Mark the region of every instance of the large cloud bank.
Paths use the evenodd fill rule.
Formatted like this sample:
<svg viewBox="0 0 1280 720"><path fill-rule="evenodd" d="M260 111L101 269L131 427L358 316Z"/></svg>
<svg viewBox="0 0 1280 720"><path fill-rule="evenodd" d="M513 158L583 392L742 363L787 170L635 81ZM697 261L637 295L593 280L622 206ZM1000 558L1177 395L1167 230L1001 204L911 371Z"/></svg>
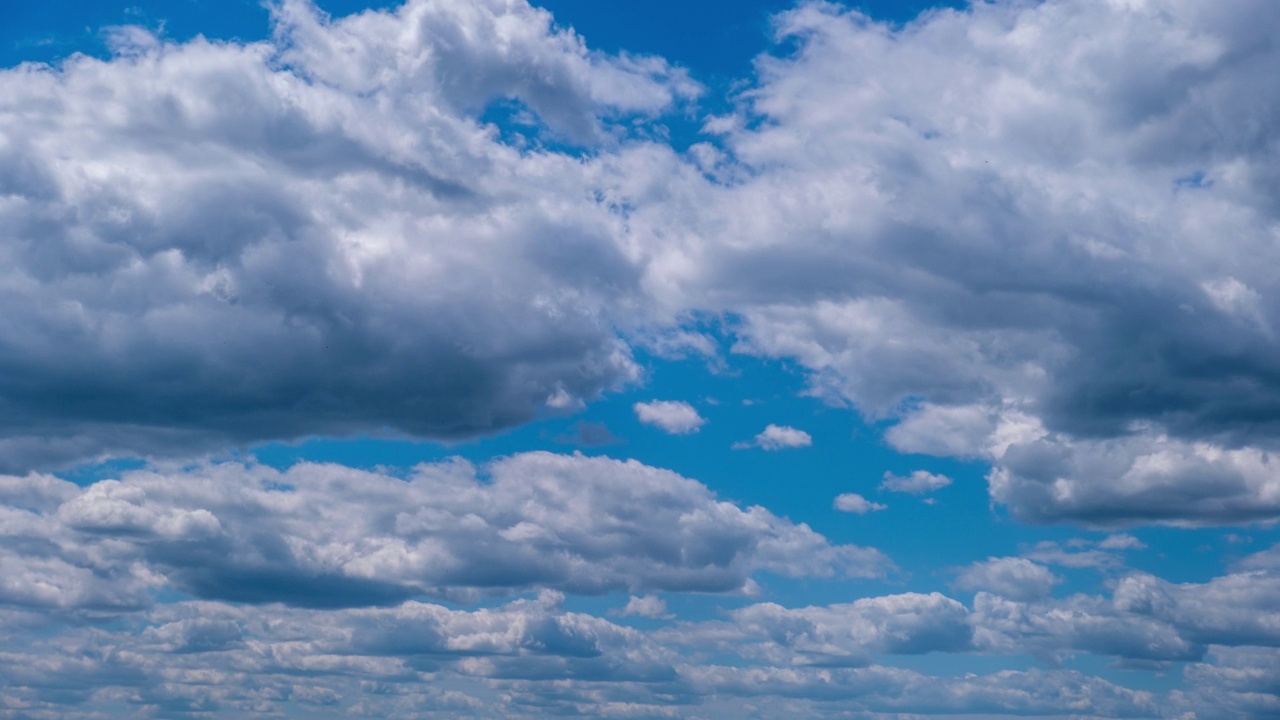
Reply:
<svg viewBox="0 0 1280 720"><path fill-rule="evenodd" d="M706 119L707 140L680 154L657 138L663 113L695 112L698 84L660 59L601 55L521 1L415 2L332 21L298 0L276 7L274 39L261 43L168 43L135 29L118 31L112 59L72 58L56 69L29 65L3 72L3 326L4 463L17 470L115 453L165 454L298 435L388 431L443 438L489 432L572 407L639 377L628 346L698 313L729 313L740 351L795 359L811 371L816 394L896 422L887 438L902 450L988 459L993 496L1027 521L1239 523L1280 513L1273 471L1278 400L1274 318L1277 173L1274 3L1142 2L983 3L892 29L830 4L805 4L776 18L778 39L799 43L793 55L761 58L733 113ZM502 127L486 122L496 108L509 114Z"/></svg>

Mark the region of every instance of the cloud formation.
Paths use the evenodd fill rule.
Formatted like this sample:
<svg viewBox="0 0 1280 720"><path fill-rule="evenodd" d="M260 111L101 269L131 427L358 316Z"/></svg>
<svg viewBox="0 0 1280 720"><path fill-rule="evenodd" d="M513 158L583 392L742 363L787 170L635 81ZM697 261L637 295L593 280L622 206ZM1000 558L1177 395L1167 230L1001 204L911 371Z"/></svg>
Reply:
<svg viewBox="0 0 1280 720"><path fill-rule="evenodd" d="M633 409L641 422L659 427L670 434L688 434L696 432L707 422L691 405L682 401L656 401L636 403Z"/></svg>
<svg viewBox="0 0 1280 720"><path fill-rule="evenodd" d="M613 311L642 297L639 272L619 241L621 216L600 188L596 164L540 148L537 132L593 147L613 144L627 122L675 107L699 92L685 74L659 59L591 53L576 34L553 27L550 14L521 2L413 0L396 9L330 20L304 0L274 4L275 36L262 43L167 42L135 27L118 31L108 60L75 55L55 68L31 65L0 71L0 222L4 319L0 326L0 400L6 409L0 432L0 465L19 471L116 453L172 455L263 439L390 430L443 439L490 432L573 407L638 377L638 369L613 327L644 318ZM527 145L515 147L480 117L495 103L517 103L535 116Z"/></svg>
<svg viewBox="0 0 1280 720"><path fill-rule="evenodd" d="M833 507L838 511L862 515L874 511L879 511L887 509L887 505L871 502L862 495L855 493L844 493L837 496L833 503Z"/></svg>
<svg viewBox="0 0 1280 720"><path fill-rule="evenodd" d="M804 4L778 17L778 38L796 43L795 53L760 59L758 83L743 95L743 110L707 123L721 138L733 184L702 195L719 213L673 215L675 222L699 224L673 252L703 259L687 268L688 282L740 316L738 350L795 361L810 371L814 393L891 424L887 437L898 450L981 459L995 464L991 495L1021 519L1036 522L1142 523L1238 523L1278 517L1273 486L1278 398L1274 326L1280 289L1266 269L1275 261L1277 128L1275 88L1257 83L1280 63L1280 48L1256 23L1280 20L1280 9L1261 1L1228 7L1208 2L980 2L960 11L941 9L896 29L831 4Z"/></svg>
<svg viewBox="0 0 1280 720"><path fill-rule="evenodd" d="M731 317L734 351L792 360L809 372L813 393L886 423L893 448L991 462L991 496L1027 522L1220 524L1275 519L1277 370L1275 261L1277 136L1270 76L1280 52L1265 28L1280 16L1272 3L995 2L933 12L895 29L833 4L804 3L776 17L776 39L796 52L762 57L728 113L704 119L704 141L680 154L662 138L661 114L687 110L703 89L663 59L599 53L525 2L413 0L400 8L330 21L303 0L278 4L272 40L259 43L168 42L135 29L117 32L111 59L71 58L57 68L30 65L0 72L3 95L3 298L0 462L18 472L112 454L179 454L265 439L364 432L455 438L497 431L548 413L564 413L640 377L631 344L709 349L707 338L681 321L705 313Z"/></svg>
<svg viewBox="0 0 1280 720"><path fill-rule="evenodd" d="M0 548L0 566L7 570L0 601L27 607L101 611L136 609L150 605L150 591L167 587L205 599L325 608L395 605L417 596L468 600L541 588L584 594L624 591L746 592L761 569L791 577L876 577L893 567L877 549L832 544L805 525L794 524L758 507L744 508L719 500L702 484L637 462L535 452L497 460L481 469L462 461L418 466L405 478L333 465L301 464L283 472L257 465L213 464L182 471L138 470L82 488L46 475L4 478L2 505L7 540Z"/></svg>
<svg viewBox="0 0 1280 720"><path fill-rule="evenodd" d="M807 447L812 445L812 438L809 433L792 427L769 424L763 431L755 436L752 441L735 443L734 447L738 449L757 447L769 451Z"/></svg>
<svg viewBox="0 0 1280 720"><path fill-rule="evenodd" d="M920 495L935 491L952 484L952 479L944 475L931 473L923 470L917 470L906 476L897 476L887 471L879 488L893 492L904 493Z"/></svg>

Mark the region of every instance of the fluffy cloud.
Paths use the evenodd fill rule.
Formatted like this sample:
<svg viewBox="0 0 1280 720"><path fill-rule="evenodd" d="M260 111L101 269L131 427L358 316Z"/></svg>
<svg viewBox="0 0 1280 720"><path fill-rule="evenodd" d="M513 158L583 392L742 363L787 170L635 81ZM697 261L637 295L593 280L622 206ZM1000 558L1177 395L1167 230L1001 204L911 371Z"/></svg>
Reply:
<svg viewBox="0 0 1280 720"><path fill-rule="evenodd" d="M960 603L937 593L927 595L909 593L858 600L849 604L791 609L772 603L753 605L733 612L730 626L711 624L704 628L681 628L678 632L692 642L705 635L719 643L738 644L737 652L747 656L759 656L781 665L799 664L825 666L865 665L876 654L923 654L936 651L962 651L969 647L972 633L968 620L968 610Z"/></svg>
<svg viewBox="0 0 1280 720"><path fill-rule="evenodd" d="M568 408L637 377L638 370L613 327L643 321L641 276L620 239L623 218L591 161L541 149L539 133L592 147L613 146L631 120L673 108L699 91L686 75L658 59L591 53L574 33L554 28L550 14L521 2L412 0L400 8L330 21L303 0L274 4L275 35L266 43L166 42L135 28L115 33L113 58L72 57L55 68L31 65L0 71L0 257L2 383L1 465L20 470L114 453L175 454L249 440L394 429L423 436L456 437L488 432ZM532 119L523 147L478 118L496 103L525 107ZM621 316L620 303L642 310Z"/></svg>
<svg viewBox="0 0 1280 720"><path fill-rule="evenodd" d="M952 479L944 475L936 474L921 470L917 470L906 476L898 476L886 472L880 487L885 490L902 493L923 494L937 490L952 484Z"/></svg>
<svg viewBox="0 0 1280 720"><path fill-rule="evenodd" d="M1055 575L1047 568L1022 558L990 558L986 561L975 563L961 571L955 582L956 587L965 590L979 590L988 591L1007 598L1026 601L1044 598L1050 594L1054 586L1062 582L1062 578Z"/></svg>
<svg viewBox="0 0 1280 720"><path fill-rule="evenodd" d="M879 576L892 566L886 557L874 549L832 544L806 526L793 524L759 507L743 508L717 499L700 483L632 461L532 453L497 460L482 470L462 461L420 466L404 478L332 465L300 464L283 473L258 465L214 464L178 472L139 470L83 488L45 476L3 479L4 504L0 509L6 541L0 548L0 566L6 571L0 601L27 606L92 609L133 608L149 604L148 589L168 586L199 597L252 603L277 602L313 608L397 604L418 594L459 599L545 587L590 594L621 590L744 592L758 569L794 576Z"/></svg>
<svg viewBox="0 0 1280 720"><path fill-rule="evenodd" d="M688 434L697 432L706 421L691 405L682 401L653 401L636 403L634 409L638 419L644 423L656 426L671 434Z"/></svg>
<svg viewBox="0 0 1280 720"><path fill-rule="evenodd" d="M660 597L652 595L632 596L624 607L616 613L621 617L640 617L670 619L675 617L668 613L665 601Z"/></svg>
<svg viewBox="0 0 1280 720"><path fill-rule="evenodd" d="M734 350L794 360L810 372L813 393L885 422L894 448L991 461L991 495L1026 521L1234 523L1274 519L1277 385L1275 234L1280 225L1276 91L1268 79L1280 56L1268 32L1280 12L1272 2L997 2L935 12L895 29L829 3L804 3L776 18L777 38L796 52L762 56L732 112L705 120L708 141L677 154L651 119L687 104L701 89L661 59L599 54L525 2L413 0L400 8L329 21L302 0L276 5L274 37L267 43L168 43L138 31L116 33L116 56L0 71L2 302L0 460L18 471L112 453L176 453L268 438L394 430L427 437L460 437L513 426L545 412L565 412L638 377L629 342L707 349L706 339L677 320L711 312L733 318ZM480 121L506 112L502 128Z"/></svg>
<svg viewBox="0 0 1280 720"><path fill-rule="evenodd" d="M861 495L856 493L845 493L836 497L833 504L834 508L842 512L857 514L861 515L873 511L887 510L887 506L882 504L871 502Z"/></svg>
<svg viewBox="0 0 1280 720"><path fill-rule="evenodd" d="M770 451L812 446L812 437L806 432L792 427L769 424L763 431L755 436L751 442L744 442L736 443L734 447L740 449L751 447L757 447Z"/></svg>
<svg viewBox="0 0 1280 720"><path fill-rule="evenodd" d="M977 3L961 11L941 10L894 29L832 4L805 4L778 17L778 37L796 43L796 52L760 59L758 83L744 94L743 110L708 122L737 171L728 187L702 194L713 213L669 216L698 228L668 253L702 262L684 264L685 284L738 314L739 351L792 359L811 371L813 393L893 424L887 438L901 450L986 459L997 466L992 496L1030 521L1233 523L1275 518L1276 407L1280 405L1274 325L1280 288L1269 268L1277 261L1279 124L1275 123L1276 89L1258 85L1280 61L1280 49L1257 23L1280 20L1280 9L1263 1L1228 7L1210 2L1097 2Z"/></svg>

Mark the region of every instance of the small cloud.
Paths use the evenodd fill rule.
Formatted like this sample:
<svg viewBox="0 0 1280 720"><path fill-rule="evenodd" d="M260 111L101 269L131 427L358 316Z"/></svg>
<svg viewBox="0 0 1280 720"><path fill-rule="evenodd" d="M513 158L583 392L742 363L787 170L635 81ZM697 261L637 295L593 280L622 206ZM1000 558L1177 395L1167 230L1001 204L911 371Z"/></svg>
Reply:
<svg viewBox="0 0 1280 720"><path fill-rule="evenodd" d="M553 409L566 412L575 412L585 408L585 404L583 400L567 392L564 388L560 387L545 400L546 406Z"/></svg>
<svg viewBox="0 0 1280 720"><path fill-rule="evenodd" d="M1047 568L1023 558L1009 557L997 558L993 557L984 562L976 562L961 571L954 585L959 589L975 591L987 591L1013 600L1028 601L1043 599L1050 595L1054 586L1062 582L1062 578L1053 573Z"/></svg>
<svg viewBox="0 0 1280 720"><path fill-rule="evenodd" d="M733 445L733 449L743 449L751 447L757 447L771 451L790 448L808 447L812 445L812 438L807 432L789 427L770 424L750 442L740 442Z"/></svg>
<svg viewBox="0 0 1280 720"><path fill-rule="evenodd" d="M1115 554L1096 549L1086 550L1075 552L1063 549L1059 544L1049 541L1043 541L1038 543L1030 550L1024 553L1024 557L1043 564L1074 568L1089 568L1102 569L1119 567L1124 564Z"/></svg>
<svg viewBox="0 0 1280 720"><path fill-rule="evenodd" d="M669 619L675 616L668 613L665 601L655 595L631 596L626 606L614 612L614 615L624 617L642 617L660 619Z"/></svg>
<svg viewBox="0 0 1280 720"><path fill-rule="evenodd" d="M613 434L604 423L580 421L575 423L569 428L570 432L561 434L555 437L555 442L562 444L569 444L590 447L594 447L618 444L623 441Z"/></svg>
<svg viewBox="0 0 1280 720"><path fill-rule="evenodd" d="M680 401L654 401L647 403L636 403L633 408L639 420L646 424L658 426L669 434L690 434L698 431L706 422L690 404Z"/></svg>
<svg viewBox="0 0 1280 720"><path fill-rule="evenodd" d="M1102 549L1115 550L1139 550L1144 549L1148 546L1132 535L1126 534L1112 534L1098 543L1097 547Z"/></svg>
<svg viewBox="0 0 1280 720"><path fill-rule="evenodd" d="M936 491L953 483L952 479L944 475L936 474L921 470L917 470L906 476L897 476L889 472L885 473L880 488L891 492L906 493L918 495Z"/></svg>
<svg viewBox="0 0 1280 720"><path fill-rule="evenodd" d="M840 511L862 515L874 511L879 511L887 509L887 505L871 502L861 495L854 493L846 493L836 497L834 503L834 508Z"/></svg>

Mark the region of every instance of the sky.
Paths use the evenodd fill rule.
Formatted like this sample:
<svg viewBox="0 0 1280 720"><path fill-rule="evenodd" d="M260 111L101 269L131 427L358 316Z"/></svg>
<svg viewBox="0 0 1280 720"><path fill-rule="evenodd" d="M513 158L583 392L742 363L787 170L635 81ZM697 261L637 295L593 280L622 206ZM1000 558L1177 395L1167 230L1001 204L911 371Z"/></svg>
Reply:
<svg viewBox="0 0 1280 720"><path fill-rule="evenodd" d="M752 1L301 0L57 0L0 5L0 718L1161 718L1203 720L1280 717L1280 84L1280 5L1268 0L991 0L977 3Z"/></svg>

